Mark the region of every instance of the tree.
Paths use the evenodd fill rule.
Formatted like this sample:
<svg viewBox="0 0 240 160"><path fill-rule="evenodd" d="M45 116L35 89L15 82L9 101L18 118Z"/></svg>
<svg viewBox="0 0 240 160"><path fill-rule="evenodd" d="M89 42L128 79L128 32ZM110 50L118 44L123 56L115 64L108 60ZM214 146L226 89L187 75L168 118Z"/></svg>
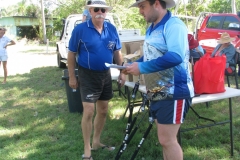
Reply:
<svg viewBox="0 0 240 160"><path fill-rule="evenodd" d="M209 4L207 9L206 10L206 11L216 13L230 13L232 12L231 5L231 1L229 0L219 1L221 0L211 0L213 1Z"/></svg>
<svg viewBox="0 0 240 160"><path fill-rule="evenodd" d="M25 13L27 4L26 6L26 0L22 0L21 2L17 3L18 9L17 8L18 15L19 15L23 16Z"/></svg>
<svg viewBox="0 0 240 160"><path fill-rule="evenodd" d="M145 20L143 19L141 15L139 15L139 12L137 8L133 8L129 9L129 6L136 0L127 0L129 1L123 0L106 0L106 1L108 5L113 7L113 9L111 12L118 16L120 18L122 25L122 27L126 29L129 28L140 28L142 31L143 34L145 32L146 24ZM64 3L64 0L60 0L59 2L58 0L58 8L54 11L54 15L57 15L58 21L59 22L56 22L58 30L61 30L60 26L58 25L62 23L62 19L67 17L70 14L74 14L79 13L80 15L83 11L85 5L86 5L85 1L80 2L77 0L72 0L67 2L69 3ZM78 4L77 6L74 4Z"/></svg>
<svg viewBox="0 0 240 160"><path fill-rule="evenodd" d="M188 3L185 4L186 0L178 0L175 8L170 9L173 14L189 16L193 17L197 17L202 12L227 13L235 12L238 7L240 7L240 0L188 0ZM56 31L60 31L62 28L62 20L71 14L81 14L83 11L86 4L86 0L43 0L45 8L44 12L46 17L50 17L51 16L57 19L54 23L53 29ZM131 28L136 28L141 29L142 34L145 34L147 23L139 13L138 8L130 8L128 7L137 0L106 0L107 4L108 4L114 8L111 12L118 16L120 19L122 24L122 28L128 29ZM41 12L39 2L37 6L32 2L36 2L36 0L22 0L20 3L5 10L9 12L2 12L2 15L16 15L33 16L40 17ZM193 19L181 18L189 27L194 26L195 22ZM42 22L40 18L39 19L40 27ZM27 2L30 2L30 5L27 5ZM57 8L51 6L57 6ZM43 35L40 32L39 35ZM236 9L234 10L234 5Z"/></svg>
<svg viewBox="0 0 240 160"><path fill-rule="evenodd" d="M40 9L39 11L40 8L35 5L31 4L27 6L26 5L26 9L24 15L24 16L35 17L40 17L39 13L40 15Z"/></svg>

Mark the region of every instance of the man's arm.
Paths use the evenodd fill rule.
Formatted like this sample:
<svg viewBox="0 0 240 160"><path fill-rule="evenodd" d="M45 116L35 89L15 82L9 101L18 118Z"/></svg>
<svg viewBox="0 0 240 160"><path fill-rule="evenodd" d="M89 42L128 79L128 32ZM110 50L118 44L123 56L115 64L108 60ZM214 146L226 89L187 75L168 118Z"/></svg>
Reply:
<svg viewBox="0 0 240 160"><path fill-rule="evenodd" d="M117 65L122 65L123 60L121 52L121 50L116 50L118 51L114 51L114 59Z"/></svg>
<svg viewBox="0 0 240 160"><path fill-rule="evenodd" d="M75 89L79 86L78 85L75 73L75 64L76 62L75 57L76 53L69 51L68 52L68 57L67 61L68 65L69 81L69 86L74 89Z"/></svg>
<svg viewBox="0 0 240 160"><path fill-rule="evenodd" d="M15 41L11 40L9 45L7 46L11 45L15 45L16 44Z"/></svg>
<svg viewBox="0 0 240 160"><path fill-rule="evenodd" d="M7 48L7 46L15 45L16 44L15 41L11 40L4 48Z"/></svg>

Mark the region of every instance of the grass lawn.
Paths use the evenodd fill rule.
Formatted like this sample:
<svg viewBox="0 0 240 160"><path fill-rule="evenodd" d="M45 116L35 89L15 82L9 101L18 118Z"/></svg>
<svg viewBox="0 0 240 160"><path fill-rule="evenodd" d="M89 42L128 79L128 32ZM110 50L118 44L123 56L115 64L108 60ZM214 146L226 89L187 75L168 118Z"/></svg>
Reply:
<svg viewBox="0 0 240 160"><path fill-rule="evenodd" d="M29 160L80 160L83 153L83 143L80 125L82 115L78 113L69 113L64 81L61 79L63 70L56 67L33 68L30 73L13 76L9 76L8 83L4 85L0 85L0 160L18 160L22 159ZM240 98L236 96L233 100L234 157L230 158L229 124L226 124L182 133L182 143L185 160L229 160L231 159L236 160L240 159ZM116 146L116 151L111 152L103 151L94 151L92 154L95 160L113 160L122 142L125 132L127 117L122 119L127 103L126 99L118 96L117 91L110 103L110 108L107 120L102 137L103 143L110 145ZM161 147L156 136L156 126L154 124L152 129L137 155L136 160L162 160ZM215 120L223 120L228 118L228 99L209 103L210 107L206 108L205 104L194 105L194 108L203 116L212 118ZM136 124L139 128L126 150L120 158L124 160L129 160L136 148L149 124L147 115L141 119L142 116L145 112L139 114ZM186 127L195 126L198 120L190 109L185 122L182 127ZM200 120L199 123L203 124L206 121ZM134 116L138 115L135 112Z"/></svg>

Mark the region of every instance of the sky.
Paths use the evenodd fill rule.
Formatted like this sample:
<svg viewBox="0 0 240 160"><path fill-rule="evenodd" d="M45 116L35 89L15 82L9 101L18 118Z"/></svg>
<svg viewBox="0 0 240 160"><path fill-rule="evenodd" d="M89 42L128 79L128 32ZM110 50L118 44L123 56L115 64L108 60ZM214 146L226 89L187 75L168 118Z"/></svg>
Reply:
<svg viewBox="0 0 240 160"><path fill-rule="evenodd" d="M23 0L0 0L0 9L3 8L7 8L8 6L15 5ZM35 4L40 5L40 0L25 0L27 1L26 3L27 5L31 3ZM49 10L53 10L58 6L54 5L57 1L58 0L51 0L52 3L50 8L49 9ZM48 0L43 0L43 2L51 2Z"/></svg>
<svg viewBox="0 0 240 160"><path fill-rule="evenodd" d="M7 6L18 4L16 3L23 1L21 0L0 0L1 7L4 7L2 8L7 7L9 7Z"/></svg>
<svg viewBox="0 0 240 160"><path fill-rule="evenodd" d="M4 8L12 5L16 5L18 3L22 1L23 0L0 0L0 8ZM39 0L31 0L33 3L39 3ZM30 2L30 0L26 0L28 1L26 2Z"/></svg>

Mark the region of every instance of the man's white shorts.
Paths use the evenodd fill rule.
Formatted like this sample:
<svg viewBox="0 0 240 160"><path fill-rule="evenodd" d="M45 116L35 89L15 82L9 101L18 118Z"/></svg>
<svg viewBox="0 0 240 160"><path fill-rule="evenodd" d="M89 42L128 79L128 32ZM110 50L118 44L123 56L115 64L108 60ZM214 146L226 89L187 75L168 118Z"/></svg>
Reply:
<svg viewBox="0 0 240 160"><path fill-rule="evenodd" d="M4 55L0 56L0 61L7 61L8 59L8 55Z"/></svg>

